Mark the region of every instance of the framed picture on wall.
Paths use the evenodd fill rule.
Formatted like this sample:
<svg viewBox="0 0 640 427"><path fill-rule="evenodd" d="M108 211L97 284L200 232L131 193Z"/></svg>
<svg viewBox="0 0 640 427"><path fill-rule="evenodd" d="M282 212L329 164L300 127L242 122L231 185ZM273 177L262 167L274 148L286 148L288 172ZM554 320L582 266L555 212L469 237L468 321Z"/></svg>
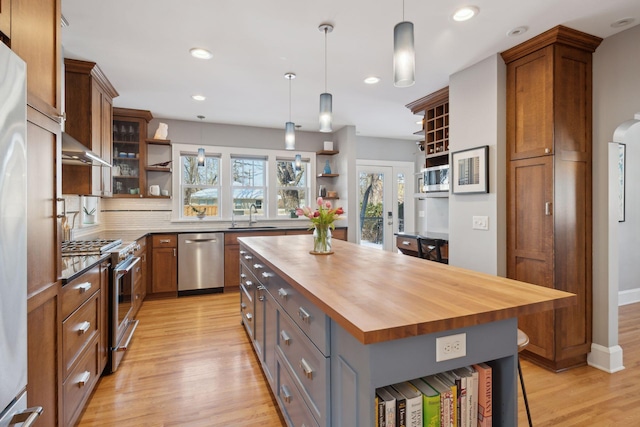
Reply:
<svg viewBox="0 0 640 427"><path fill-rule="evenodd" d="M626 151L626 145L622 143L618 143L618 171L619 175L618 214L618 222L625 222L625 173Z"/></svg>
<svg viewBox="0 0 640 427"><path fill-rule="evenodd" d="M459 151L452 153L451 161L452 181L452 192L455 194L489 193L489 187L488 158L489 146L480 147Z"/></svg>

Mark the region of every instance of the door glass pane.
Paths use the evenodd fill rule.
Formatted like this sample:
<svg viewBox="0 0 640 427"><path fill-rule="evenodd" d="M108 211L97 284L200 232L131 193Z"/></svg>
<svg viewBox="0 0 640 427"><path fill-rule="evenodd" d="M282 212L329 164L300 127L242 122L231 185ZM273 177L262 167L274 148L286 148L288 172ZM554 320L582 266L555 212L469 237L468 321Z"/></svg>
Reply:
<svg viewBox="0 0 640 427"><path fill-rule="evenodd" d="M383 204L384 174L375 172L360 172L359 177L359 204L360 244L383 249L384 238L383 219Z"/></svg>
<svg viewBox="0 0 640 427"><path fill-rule="evenodd" d="M397 218L398 232L404 232L405 230L404 226L405 222L404 208L405 204L405 177L403 173L398 173L397 178L397 201L398 205L397 214Z"/></svg>

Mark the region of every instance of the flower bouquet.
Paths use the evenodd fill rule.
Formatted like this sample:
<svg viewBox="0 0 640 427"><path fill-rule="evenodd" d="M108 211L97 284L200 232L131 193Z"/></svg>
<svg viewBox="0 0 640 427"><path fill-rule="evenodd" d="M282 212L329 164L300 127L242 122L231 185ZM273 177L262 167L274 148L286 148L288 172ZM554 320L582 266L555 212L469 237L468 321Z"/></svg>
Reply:
<svg viewBox="0 0 640 427"><path fill-rule="evenodd" d="M297 208L295 213L299 216L304 216L310 219L311 223L310 229L313 229L314 243L312 254L330 254L334 252L331 249L331 232L335 227L334 221L340 218L340 215L344 213L342 207L333 209L330 201L324 201L322 197L317 198L317 208L313 212L310 207Z"/></svg>

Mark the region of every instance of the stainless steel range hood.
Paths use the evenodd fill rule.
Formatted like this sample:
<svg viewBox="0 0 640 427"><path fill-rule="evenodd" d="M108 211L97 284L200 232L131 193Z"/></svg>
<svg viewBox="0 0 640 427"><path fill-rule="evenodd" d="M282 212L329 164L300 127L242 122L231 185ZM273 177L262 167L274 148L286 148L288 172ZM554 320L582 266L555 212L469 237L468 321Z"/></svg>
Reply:
<svg viewBox="0 0 640 427"><path fill-rule="evenodd" d="M104 160L94 153L87 147L68 134L64 132L62 134L62 163L66 164L85 165L89 166L96 165L101 165L109 167L113 167L110 163Z"/></svg>

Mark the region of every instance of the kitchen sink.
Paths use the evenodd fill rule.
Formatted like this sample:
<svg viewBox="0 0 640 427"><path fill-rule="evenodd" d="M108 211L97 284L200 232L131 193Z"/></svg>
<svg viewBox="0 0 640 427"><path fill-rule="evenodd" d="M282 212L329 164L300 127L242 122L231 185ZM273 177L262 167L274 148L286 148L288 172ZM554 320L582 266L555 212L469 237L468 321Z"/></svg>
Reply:
<svg viewBox="0 0 640 427"><path fill-rule="evenodd" d="M231 227L228 229L233 230L242 230L257 229L255 230L264 229L274 229L278 227L274 226L234 226L236 227Z"/></svg>

